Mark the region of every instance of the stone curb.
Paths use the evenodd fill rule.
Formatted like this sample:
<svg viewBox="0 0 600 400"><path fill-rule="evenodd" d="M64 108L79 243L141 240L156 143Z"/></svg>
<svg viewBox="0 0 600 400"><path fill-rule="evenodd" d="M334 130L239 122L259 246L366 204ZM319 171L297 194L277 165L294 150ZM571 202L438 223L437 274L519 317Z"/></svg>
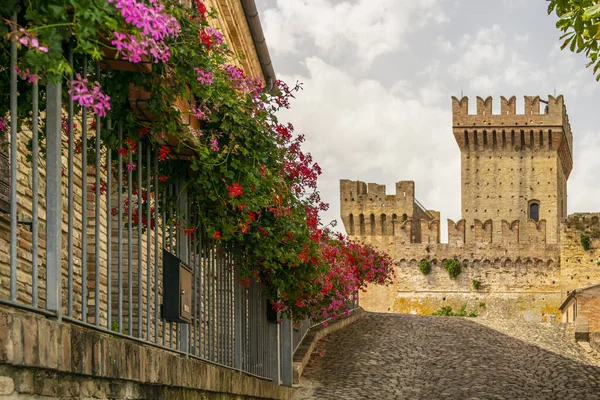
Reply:
<svg viewBox="0 0 600 400"><path fill-rule="evenodd" d="M308 332L298 350L294 353L293 364L293 383L297 385L317 343L329 334L339 330L363 318L366 314L365 310L361 307L360 307L352 312L350 316L338 319L330 324L326 327L321 327L323 326L313 328Z"/></svg>

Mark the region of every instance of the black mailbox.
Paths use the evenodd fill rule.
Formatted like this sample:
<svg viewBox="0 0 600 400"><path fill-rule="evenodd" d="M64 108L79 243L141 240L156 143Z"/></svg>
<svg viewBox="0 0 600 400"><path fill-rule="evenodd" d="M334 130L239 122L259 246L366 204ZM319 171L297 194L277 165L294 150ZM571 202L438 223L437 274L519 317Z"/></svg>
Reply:
<svg viewBox="0 0 600 400"><path fill-rule="evenodd" d="M191 309L192 307L192 270L178 258L167 250L163 250L163 299L162 316L166 321L182 323L191 323L192 317Z"/></svg>
<svg viewBox="0 0 600 400"><path fill-rule="evenodd" d="M278 314L273 308L271 302L267 300L267 309L266 307L267 313L267 321L270 323L278 323Z"/></svg>

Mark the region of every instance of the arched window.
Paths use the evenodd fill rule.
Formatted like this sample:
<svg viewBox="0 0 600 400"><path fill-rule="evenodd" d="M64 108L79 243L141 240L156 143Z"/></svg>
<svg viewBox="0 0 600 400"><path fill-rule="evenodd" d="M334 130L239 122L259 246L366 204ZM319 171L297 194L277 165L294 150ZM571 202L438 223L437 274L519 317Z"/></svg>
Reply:
<svg viewBox="0 0 600 400"><path fill-rule="evenodd" d="M381 235L387 235L387 221L386 216L385 214L381 214L380 218L381 220Z"/></svg>
<svg viewBox="0 0 600 400"><path fill-rule="evenodd" d="M534 222L539 222L539 212L540 206L539 202L535 201L531 201L529 205L529 219L536 221Z"/></svg>
<svg viewBox="0 0 600 400"><path fill-rule="evenodd" d="M395 233L395 229L397 220L397 216L398 215L394 214L392 216L392 234L394 237Z"/></svg>
<svg viewBox="0 0 600 400"><path fill-rule="evenodd" d="M360 234L361 235L365 235L365 219L363 214L360 214L359 218Z"/></svg>
<svg viewBox="0 0 600 400"><path fill-rule="evenodd" d="M405 212L402 216L402 221L406 221L408 218L407 214Z"/></svg>
<svg viewBox="0 0 600 400"><path fill-rule="evenodd" d="M350 235L354 235L354 219L353 214L350 214L349 217L349 230L348 234Z"/></svg>
<svg viewBox="0 0 600 400"><path fill-rule="evenodd" d="M373 237L376 233L376 225L375 216L376 215L372 214L370 216L370 233Z"/></svg>

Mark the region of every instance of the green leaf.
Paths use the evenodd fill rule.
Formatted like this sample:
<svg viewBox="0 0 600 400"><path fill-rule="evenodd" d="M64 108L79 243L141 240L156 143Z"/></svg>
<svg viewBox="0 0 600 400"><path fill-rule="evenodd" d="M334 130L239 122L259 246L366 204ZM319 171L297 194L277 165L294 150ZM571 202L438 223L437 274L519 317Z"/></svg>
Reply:
<svg viewBox="0 0 600 400"><path fill-rule="evenodd" d="M585 21L589 21L590 19L599 17L600 15L600 4L596 4L586 9L583 14L583 18Z"/></svg>

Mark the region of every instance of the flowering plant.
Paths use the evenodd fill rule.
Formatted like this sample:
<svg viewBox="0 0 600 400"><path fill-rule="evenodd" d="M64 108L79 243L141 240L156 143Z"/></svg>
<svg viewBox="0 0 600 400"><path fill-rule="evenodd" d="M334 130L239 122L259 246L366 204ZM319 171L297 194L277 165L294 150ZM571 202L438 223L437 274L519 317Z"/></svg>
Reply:
<svg viewBox="0 0 600 400"><path fill-rule="evenodd" d="M240 248L246 258L240 276L243 285L256 278L275 310L285 312L296 320L309 316L324 319L341 314L350 296L370 283L389 284L393 268L389 257L371 247L352 242L323 228L318 214L329 206L321 201L316 187L321 168L302 148L303 136L294 134L293 125L278 122L277 113L282 108L289 108L291 99L302 87L298 84L292 87L278 81L271 92L264 92L261 78L247 76L223 40L222 34L208 23L214 13L199 0L186 7L175 1L143 0L69 0L29 0L24 7L12 0L13 8L0 7L4 20L9 20L14 9L20 7L19 18L4 27L5 48L13 41L19 44L20 69L36 80L52 80L63 74L69 79L76 67L86 67L89 60L105 60L110 49L129 64L152 65L151 73L129 70L103 69L95 78L90 74L75 75L64 89L80 107L88 107L95 113L94 128L99 124L104 145L124 162L124 173L136 175L139 171L135 156L140 141L153 145L160 169L156 172L159 187L133 189L145 208L150 207L152 215L164 211L155 209L149 192L162 193L162 188L181 177L196 212L191 219L178 226L183 235L194 239L206 234L222 246ZM143 121L128 99L132 85L147 94L145 114L152 116L152 124ZM139 217L136 206L132 222L154 230L154 218ZM120 140L115 129L109 129L103 118L110 118L113 126L120 123L126 138ZM69 64L63 50L65 41L74 51L75 61ZM169 162L170 158L181 152L191 155L186 162ZM0 54L1 69L6 71L9 59ZM169 199L159 207L177 206L177 199ZM0 103L0 115L4 115L9 105ZM19 101L30 100L25 89ZM175 148L165 145L169 140L179 144ZM187 126L178 122L187 119L193 121ZM131 204L124 203L122 208L126 213ZM113 164L111 173L118 173Z"/></svg>

